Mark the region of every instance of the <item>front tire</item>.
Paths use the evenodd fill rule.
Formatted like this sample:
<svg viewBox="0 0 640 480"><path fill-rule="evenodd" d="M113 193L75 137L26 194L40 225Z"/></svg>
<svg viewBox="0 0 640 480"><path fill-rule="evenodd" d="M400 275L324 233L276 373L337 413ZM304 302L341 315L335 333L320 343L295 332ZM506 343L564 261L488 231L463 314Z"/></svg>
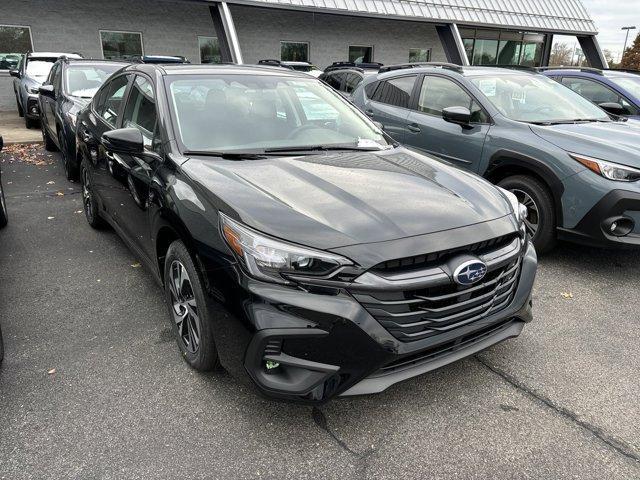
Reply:
<svg viewBox="0 0 640 480"><path fill-rule="evenodd" d="M220 367L211 321L212 316L207 304L200 274L183 242L178 239L170 245L165 258L164 273L165 295L173 331L176 337L179 348L185 361L193 368L200 371L210 371Z"/></svg>
<svg viewBox="0 0 640 480"><path fill-rule="evenodd" d="M527 175L515 175L501 180L498 185L514 194L520 202L527 207L527 217L525 225L537 252L541 254L552 250L556 243L556 219L554 202L551 194L545 185L535 178Z"/></svg>
<svg viewBox="0 0 640 480"><path fill-rule="evenodd" d="M71 164L71 156L68 151L68 147L66 143L62 129L60 128L58 131L58 145L59 143L65 173L67 180L72 181L76 180L77 176L77 168L75 163Z"/></svg>
<svg viewBox="0 0 640 480"><path fill-rule="evenodd" d="M16 97L16 103L18 111L19 117L24 117L24 111L20 103L17 92L14 92Z"/></svg>
<svg viewBox="0 0 640 480"><path fill-rule="evenodd" d="M0 187L0 228L2 228L6 226L8 222L8 216L4 194L4 190Z"/></svg>
<svg viewBox="0 0 640 480"><path fill-rule="evenodd" d="M30 118L25 115L24 120L25 118L25 126L27 129L31 129L37 127L38 125L39 120Z"/></svg>
<svg viewBox="0 0 640 480"><path fill-rule="evenodd" d="M105 225L104 219L100 216L98 206L93 189L91 181L91 177L86 167L83 165L81 169L82 192L83 200L83 207L86 219L90 226L95 229L102 229Z"/></svg>

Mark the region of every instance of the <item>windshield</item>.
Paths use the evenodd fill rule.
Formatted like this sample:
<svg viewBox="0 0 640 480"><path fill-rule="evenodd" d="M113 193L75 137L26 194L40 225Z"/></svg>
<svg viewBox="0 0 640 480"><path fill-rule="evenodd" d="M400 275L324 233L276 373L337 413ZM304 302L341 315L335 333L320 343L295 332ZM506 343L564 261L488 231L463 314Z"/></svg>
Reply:
<svg viewBox="0 0 640 480"><path fill-rule="evenodd" d="M609 120L608 115L602 110L583 97L555 81L539 75L526 75L507 74L500 76L481 76L470 79L477 86L491 103L505 116L513 120L535 123L569 122L577 120Z"/></svg>
<svg viewBox="0 0 640 480"><path fill-rule="evenodd" d="M28 60L26 67L26 72L29 76L38 77L46 77L49 73L53 65L57 60L57 58L41 58L35 59Z"/></svg>
<svg viewBox="0 0 640 480"><path fill-rule="evenodd" d="M85 98L92 98L101 85L115 72L124 66L123 65L111 64L84 64L80 65L72 65L67 68L65 78L65 88L67 93L71 96Z"/></svg>
<svg viewBox="0 0 640 480"><path fill-rule="evenodd" d="M352 148L379 149L387 147L388 143L378 129L366 117L318 80L293 78L288 76L260 75L195 75L187 77L180 76L167 77L167 89L170 94L174 120L183 144L189 151L238 152L319 147L328 148L344 146Z"/></svg>
<svg viewBox="0 0 640 480"><path fill-rule="evenodd" d="M640 100L640 76L636 77L609 77L610 80Z"/></svg>

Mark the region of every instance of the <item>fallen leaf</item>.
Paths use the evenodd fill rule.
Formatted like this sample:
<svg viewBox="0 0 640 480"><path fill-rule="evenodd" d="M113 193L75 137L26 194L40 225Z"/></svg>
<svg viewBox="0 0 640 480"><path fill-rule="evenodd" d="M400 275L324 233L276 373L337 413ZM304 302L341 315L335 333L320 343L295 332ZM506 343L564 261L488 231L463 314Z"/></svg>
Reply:
<svg viewBox="0 0 640 480"><path fill-rule="evenodd" d="M46 218L49 220L51 220L55 218L54 216L50 216Z"/></svg>
<svg viewBox="0 0 640 480"><path fill-rule="evenodd" d="M51 185L55 184L55 181L51 181L47 182L47 185Z"/></svg>
<svg viewBox="0 0 640 480"><path fill-rule="evenodd" d="M83 212L82 210L78 210L73 213L79 214Z"/></svg>
<svg viewBox="0 0 640 480"><path fill-rule="evenodd" d="M50 375L52 375L56 373L56 369L54 368L47 371L49 372L46 372Z"/></svg>
<svg viewBox="0 0 640 480"><path fill-rule="evenodd" d="M60 192L56 192L56 195L59 196L63 196L65 195L64 192L58 191Z"/></svg>
<svg viewBox="0 0 640 480"><path fill-rule="evenodd" d="M136 262L137 263L132 264L131 267L136 268L142 267L141 266L141 264Z"/></svg>
<svg viewBox="0 0 640 480"><path fill-rule="evenodd" d="M564 292L560 294L563 295L561 296L568 299L569 298L573 298L573 293L569 292Z"/></svg>

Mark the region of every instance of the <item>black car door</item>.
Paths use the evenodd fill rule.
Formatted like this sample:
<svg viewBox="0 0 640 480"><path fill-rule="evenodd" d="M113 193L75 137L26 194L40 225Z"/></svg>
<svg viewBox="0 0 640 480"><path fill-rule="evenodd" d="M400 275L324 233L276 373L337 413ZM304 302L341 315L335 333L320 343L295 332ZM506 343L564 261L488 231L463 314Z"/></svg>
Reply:
<svg viewBox="0 0 640 480"><path fill-rule="evenodd" d="M88 116L88 124L79 129L78 135L82 135L82 141L86 144L88 156L92 166L92 184L94 192L99 198L105 214L115 222L122 200L122 189L113 174L114 156L106 151L101 140L102 135L107 131L117 128L121 118L125 95L129 81L133 81L133 74L117 76L106 83L98 93L92 105L91 115Z"/></svg>
<svg viewBox="0 0 640 480"><path fill-rule="evenodd" d="M160 150L162 142L159 137L158 130L155 89L151 79L138 73L130 86L122 116L120 128L137 128L142 134L144 143L145 153L141 155L119 154L111 154L111 171L113 178L118 183L114 188L120 188L120 205L116 207L118 212L116 219L118 225L129 239L146 255L151 259L149 218L150 184L154 173L161 162Z"/></svg>
<svg viewBox="0 0 640 480"><path fill-rule="evenodd" d="M57 137L55 127L55 108L56 100L52 97L45 95L40 95L41 120L43 128L46 128L51 138L57 143ZM55 89L55 77L57 72L59 72L61 66L60 63L56 63L52 68L46 80L42 85L49 85L54 86L54 95L56 94Z"/></svg>

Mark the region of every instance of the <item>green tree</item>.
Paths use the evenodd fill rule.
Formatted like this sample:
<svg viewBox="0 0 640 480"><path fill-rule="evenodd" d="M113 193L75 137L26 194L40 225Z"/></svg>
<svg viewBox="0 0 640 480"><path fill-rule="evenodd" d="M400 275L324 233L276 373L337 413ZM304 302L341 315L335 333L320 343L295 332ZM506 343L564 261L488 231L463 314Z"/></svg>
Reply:
<svg viewBox="0 0 640 480"><path fill-rule="evenodd" d="M629 69L640 70L640 33L636 38L632 46L625 51L620 64L620 68Z"/></svg>

